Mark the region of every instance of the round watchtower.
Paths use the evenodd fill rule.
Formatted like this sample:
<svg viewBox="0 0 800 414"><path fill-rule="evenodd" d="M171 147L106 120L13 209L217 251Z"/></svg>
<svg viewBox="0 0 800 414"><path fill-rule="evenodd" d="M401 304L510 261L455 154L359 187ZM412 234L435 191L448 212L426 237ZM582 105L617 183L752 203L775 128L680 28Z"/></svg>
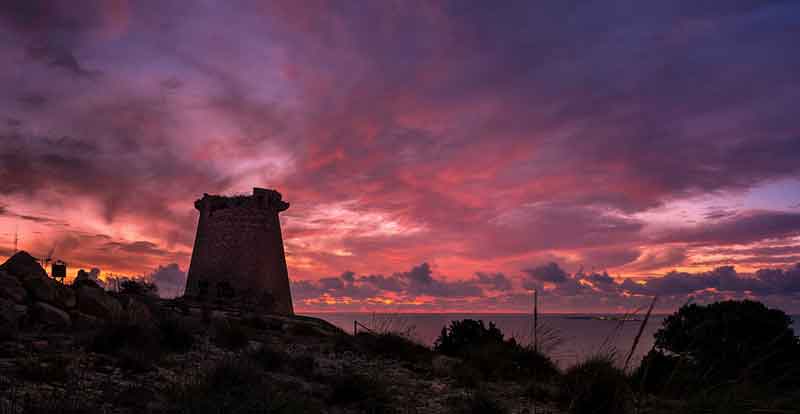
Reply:
<svg viewBox="0 0 800 414"><path fill-rule="evenodd" d="M254 188L251 196L222 196L206 194L194 204L200 213L195 242L188 274L185 295L194 299L220 301L231 303L255 303L267 307L270 311L283 314L294 314L279 218L277 214L289 208L289 203L284 202L280 193L271 189Z"/></svg>

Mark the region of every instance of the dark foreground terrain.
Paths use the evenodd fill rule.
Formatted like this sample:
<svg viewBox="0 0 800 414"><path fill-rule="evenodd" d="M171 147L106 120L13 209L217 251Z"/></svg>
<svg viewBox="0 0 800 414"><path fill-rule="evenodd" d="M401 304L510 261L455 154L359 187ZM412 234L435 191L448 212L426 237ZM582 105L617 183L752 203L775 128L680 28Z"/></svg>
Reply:
<svg viewBox="0 0 800 414"><path fill-rule="evenodd" d="M682 362L652 351L646 360L651 364L627 374L616 367L608 356L599 356L562 372L543 354L507 338L493 326L470 320L458 321L443 331L434 349L420 345L402 333L383 327L353 336L318 318L278 316L257 309L206 302L157 299L145 284L129 283L119 292L107 292L83 277L68 287L52 281L29 255L17 254L0 268L0 413L496 413L621 413L722 412L795 413L800 399L797 388L791 388L796 374L796 358L789 355L791 365L780 365L781 383L790 385L778 394L764 394L746 381L727 381L699 393L697 384L710 379L708 372L721 377L729 372L713 369L698 377L685 377L701 365L682 370ZM787 350L797 345L793 335L789 335ZM751 363L750 371L767 364ZM775 349L778 342L771 340L766 344ZM694 355L693 364L703 361Z"/></svg>

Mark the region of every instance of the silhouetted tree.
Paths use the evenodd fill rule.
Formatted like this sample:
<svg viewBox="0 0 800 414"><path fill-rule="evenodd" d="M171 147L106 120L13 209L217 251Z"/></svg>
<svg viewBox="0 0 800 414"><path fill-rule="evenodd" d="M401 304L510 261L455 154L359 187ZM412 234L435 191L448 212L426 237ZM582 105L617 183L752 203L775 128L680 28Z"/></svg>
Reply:
<svg viewBox="0 0 800 414"><path fill-rule="evenodd" d="M443 327L440 335L435 342L434 349L438 352L448 355L459 355L471 348L493 344L500 344L504 342L503 333L490 321L488 329L482 320L463 319L465 320L452 321L449 327Z"/></svg>
<svg viewBox="0 0 800 414"><path fill-rule="evenodd" d="M497 378L512 378L526 376L536 373L543 379L557 374L557 370L552 361L545 355L531 347L524 347L520 345L512 338L505 340L503 334L491 321L488 327L481 321L466 319L457 321L452 321L449 327L443 328L441 334L434 343L434 350L443 354L462 358L473 369L480 373L484 379Z"/></svg>
<svg viewBox="0 0 800 414"><path fill-rule="evenodd" d="M641 372L649 366L652 370L647 375L647 384L653 386L652 378L678 378L684 381L691 377L698 382L715 382L745 380L774 380L789 371L799 369L800 344L791 327L792 321L783 311L767 308L764 304L750 300L738 301L731 300L704 305L693 304L684 306L664 320L663 325L655 334L655 348L643 361Z"/></svg>
<svg viewBox="0 0 800 414"><path fill-rule="evenodd" d="M120 293L138 295L157 296L158 290L157 286L152 283L142 282L134 280L124 280L120 285Z"/></svg>

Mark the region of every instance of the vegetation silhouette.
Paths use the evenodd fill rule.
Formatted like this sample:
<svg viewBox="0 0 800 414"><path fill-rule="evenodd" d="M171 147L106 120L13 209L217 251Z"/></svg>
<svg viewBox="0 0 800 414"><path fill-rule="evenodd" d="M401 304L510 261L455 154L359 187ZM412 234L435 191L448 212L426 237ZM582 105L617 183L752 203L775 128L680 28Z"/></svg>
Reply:
<svg viewBox="0 0 800 414"><path fill-rule="evenodd" d="M434 343L434 351L448 356L460 358L468 366L460 368L469 375L477 372L483 380L494 379L510 379L535 376L541 379L553 377L559 372L551 359L531 346L520 345L514 338L505 339L503 334L491 321L487 327L482 320L463 319L451 322L450 327L444 327L440 335Z"/></svg>
<svg viewBox="0 0 800 414"><path fill-rule="evenodd" d="M559 401L569 412L579 414L585 413L602 414L624 414L632 411L633 396L627 375L616 365L614 359L610 355L592 356L585 361L567 369L561 377L559 383Z"/></svg>
<svg viewBox="0 0 800 414"><path fill-rule="evenodd" d="M800 350L800 344L792 328L792 319L781 310L767 308L764 304L750 300L738 301L731 300L704 305L691 304L684 306L664 320L663 325L655 334L655 347L646 357L641 368L650 367L648 386L667 385L654 383L654 378L670 379L662 373L680 368L683 372L679 373L681 381L716 384L728 381L776 381L785 385L795 384L791 377L781 379L787 371L797 373Z"/></svg>
<svg viewBox="0 0 800 414"><path fill-rule="evenodd" d="M514 337L508 337L493 323L470 319L456 320L443 328L432 348L413 340L413 326L396 319L373 324L373 328L350 336L337 327L316 318L270 314L247 307L217 306L211 301L162 300L154 296L145 284L121 283L120 292L106 291L87 277L71 286L48 282L33 258L20 255L7 268L38 274L41 283L23 288L30 297L41 292L30 287L51 287L52 312L63 312L77 322L53 331L36 318L26 322L18 336L0 341L0 356L13 363L9 370L0 365L0 414L26 412L98 412L109 404L134 412L219 413L413 412L430 401L442 412L469 413L515 412L527 405L576 414L608 414L693 412L712 413L752 412L791 413L800 409L800 346L786 314L754 301L728 301L704 305L686 305L666 318L655 336L655 345L632 375L625 371L611 352L561 370L540 347L519 343ZM37 304L32 300L17 307Z"/></svg>

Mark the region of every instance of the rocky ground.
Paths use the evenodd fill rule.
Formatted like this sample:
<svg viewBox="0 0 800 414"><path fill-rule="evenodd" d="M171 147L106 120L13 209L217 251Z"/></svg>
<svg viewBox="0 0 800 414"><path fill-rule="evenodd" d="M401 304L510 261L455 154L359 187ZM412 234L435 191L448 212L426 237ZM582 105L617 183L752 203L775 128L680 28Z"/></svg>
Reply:
<svg viewBox="0 0 800 414"><path fill-rule="evenodd" d="M484 412L526 413L535 405L538 413L557 412L552 404L532 401L533 392L541 400L550 393L548 385L528 382L476 381L458 360L437 354L393 333L350 335L321 319L272 315L257 310L178 300L166 301L141 293L109 293L85 280L66 287L50 279L32 257L20 252L0 268L0 413L47 412L264 412L287 413L313 412L334 413L378 412L407 413Z"/></svg>

